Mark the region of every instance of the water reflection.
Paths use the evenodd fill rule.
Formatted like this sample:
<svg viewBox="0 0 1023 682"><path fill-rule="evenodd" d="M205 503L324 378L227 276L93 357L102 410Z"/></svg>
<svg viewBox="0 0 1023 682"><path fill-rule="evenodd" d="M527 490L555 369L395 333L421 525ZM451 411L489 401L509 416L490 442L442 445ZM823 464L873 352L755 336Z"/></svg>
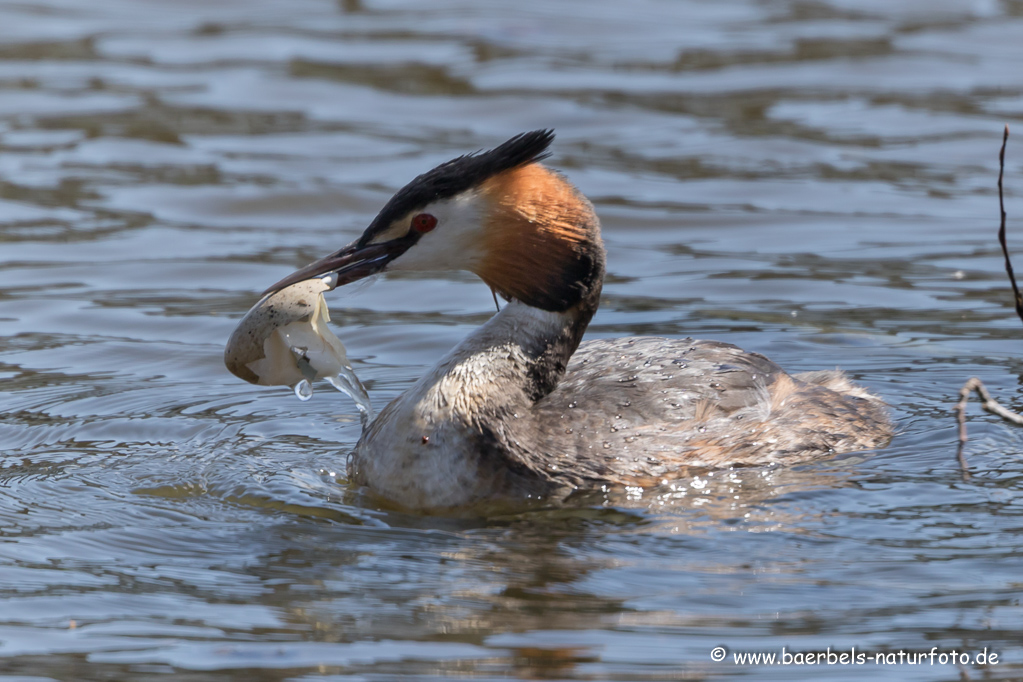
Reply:
<svg viewBox="0 0 1023 682"><path fill-rule="evenodd" d="M997 680L1018 677L1021 434L971 410L970 482L959 476L949 409L964 378L977 374L1008 407L1020 408L1019 333L996 242L996 157L1002 126L1023 116L1021 13L1014 2L643 2L414 4L316 0L196 3L48 0L0 6L0 659L6 674L61 679L445 679L456 678L658 679L733 675L791 679L790 670L722 667L708 661L711 646L746 649L993 647L1004 663L963 674ZM394 189L442 160L540 126L558 128L556 165L596 203L608 244L610 274L590 335L653 334L718 338L768 355L793 372L839 365L892 402L902 432L885 451L794 468L701 475L680 488L597 496L571 508L488 518L437 519L405 516L381 509L343 481L344 457L359 435L358 414L346 400L298 402L284 389L249 389L221 368L223 342L266 284L359 234ZM379 281L331 300L337 330L379 408L493 311L489 292L468 276ZM1010 145L1006 172L1010 220L1022 215L1023 154ZM936 671L902 667L869 672L894 679L933 679ZM819 669L818 677L861 679L864 670Z"/></svg>

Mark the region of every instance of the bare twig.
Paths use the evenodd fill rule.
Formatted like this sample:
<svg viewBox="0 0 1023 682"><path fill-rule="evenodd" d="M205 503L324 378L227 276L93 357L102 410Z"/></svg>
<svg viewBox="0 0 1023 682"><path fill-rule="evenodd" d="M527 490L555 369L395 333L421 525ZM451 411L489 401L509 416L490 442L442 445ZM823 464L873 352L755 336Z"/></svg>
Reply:
<svg viewBox="0 0 1023 682"><path fill-rule="evenodd" d="M982 402L981 406L986 411L1014 424L1023 426L1023 415L1015 413L1003 407L996 401L992 397L982 382L977 377L971 377L959 391L960 399L954 409L957 413L957 419L959 423L959 443L965 443L967 439L965 420L965 409L971 392L976 392Z"/></svg>
<svg viewBox="0 0 1023 682"><path fill-rule="evenodd" d="M983 409L1014 424L1023 426L1023 416L1006 409L993 399L980 379L972 376L959 391L959 401L953 409L956 414L959 431L957 456L964 480L969 480L970 476L964 453L964 447L967 440L967 431L965 415L966 408L971 392L976 392L982 402ZM1003 183L1005 154L1009 132L1009 126L1005 125L1002 144L999 155L999 172L997 185L999 194L1000 216L999 241L1004 255L1006 271L1012 286L1017 315L1023 320L1023 300L1014 273L1006 240L1006 220L1007 216L1004 205Z"/></svg>
<svg viewBox="0 0 1023 682"><path fill-rule="evenodd" d="M1003 140L999 156L1000 167L997 186L999 195L1000 213L999 241L1005 258L1005 266L1014 294L1014 300L1017 314L1023 321L1023 300L1014 273L1007 245L1006 232L1006 219L1007 215L1004 206L1003 184L1005 152L1010 129L1007 124L1004 129Z"/></svg>
<svg viewBox="0 0 1023 682"><path fill-rule="evenodd" d="M1016 425L1023 426L1023 416L1007 409L994 400L982 382L977 377L971 377L963 386L959 392L960 399L954 409L959 427L959 442L958 457L965 479L969 478L968 468L963 453L963 447L967 440L967 431L965 417L965 412L971 391L975 392L981 400L981 405L984 410Z"/></svg>
<svg viewBox="0 0 1023 682"><path fill-rule="evenodd" d="M987 411L1001 418L1014 424L1023 426L1023 416L1013 412L1003 407L996 401L991 396L982 382L975 377L968 380L960 391L960 405L965 409L965 402L971 390L976 392L982 401L982 408ZM964 440L963 435L966 435L961 432L961 440Z"/></svg>
<svg viewBox="0 0 1023 682"><path fill-rule="evenodd" d="M975 377L969 379L960 390L960 398L953 410L956 414L956 417L959 429L957 453L957 459L959 463L962 476L964 482L971 480L968 465L964 453L965 446L967 439L967 430L965 417L965 413L970 393L973 389L973 382L980 383Z"/></svg>

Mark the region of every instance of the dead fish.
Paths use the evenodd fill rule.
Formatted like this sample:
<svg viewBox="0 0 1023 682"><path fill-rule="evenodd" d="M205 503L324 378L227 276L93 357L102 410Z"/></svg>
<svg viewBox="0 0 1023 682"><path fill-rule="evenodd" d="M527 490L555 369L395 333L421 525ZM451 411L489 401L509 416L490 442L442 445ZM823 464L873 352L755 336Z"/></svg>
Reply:
<svg viewBox="0 0 1023 682"><path fill-rule="evenodd" d="M225 349L225 364L233 374L251 383L269 386L284 385L293 386L304 379L310 381L337 375L342 368L350 367L344 345L328 326L329 310L322 294L332 288L329 278L318 278L300 282L264 297L251 308L230 337Z"/></svg>

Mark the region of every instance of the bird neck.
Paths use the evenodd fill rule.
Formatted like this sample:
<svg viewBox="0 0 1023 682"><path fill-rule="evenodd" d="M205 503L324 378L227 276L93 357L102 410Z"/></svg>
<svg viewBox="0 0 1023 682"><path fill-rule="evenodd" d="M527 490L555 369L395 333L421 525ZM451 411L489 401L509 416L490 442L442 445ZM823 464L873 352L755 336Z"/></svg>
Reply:
<svg viewBox="0 0 1023 682"><path fill-rule="evenodd" d="M498 412L504 409L526 408L551 392L563 377L568 361L577 348L588 325L598 306L601 286L599 281L578 305L563 312L550 312L513 300L490 320L451 351L423 381L428 384L444 386L443 393L453 398L451 404L469 422L481 414Z"/></svg>

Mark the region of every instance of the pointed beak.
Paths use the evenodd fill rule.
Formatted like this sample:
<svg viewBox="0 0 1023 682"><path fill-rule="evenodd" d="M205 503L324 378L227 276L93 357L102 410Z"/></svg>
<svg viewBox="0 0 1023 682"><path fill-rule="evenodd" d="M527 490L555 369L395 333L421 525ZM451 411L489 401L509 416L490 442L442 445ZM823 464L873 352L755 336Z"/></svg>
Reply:
<svg viewBox="0 0 1023 682"><path fill-rule="evenodd" d="M391 261L406 251L412 243L406 239L400 238L386 242L361 246L356 241L337 251L302 268L282 279L263 292L264 296L281 290L296 283L332 273L337 275L337 286L341 286L380 272Z"/></svg>

